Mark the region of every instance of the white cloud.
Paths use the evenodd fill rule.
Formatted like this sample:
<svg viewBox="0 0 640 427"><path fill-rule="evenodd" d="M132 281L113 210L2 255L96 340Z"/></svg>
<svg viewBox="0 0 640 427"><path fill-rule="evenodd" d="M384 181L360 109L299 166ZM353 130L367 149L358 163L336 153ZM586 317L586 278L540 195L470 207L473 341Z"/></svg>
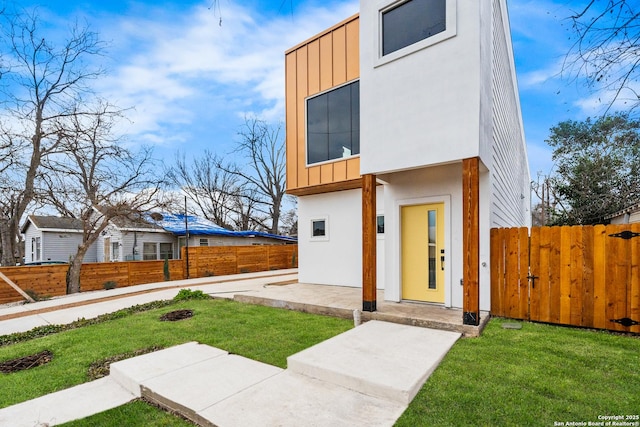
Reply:
<svg viewBox="0 0 640 427"><path fill-rule="evenodd" d="M293 17L288 15L265 19L260 11L246 9L238 2L225 3L223 24L219 26L219 15L203 6L187 9L180 15L163 13L157 10L146 11L146 16L132 17L115 17L106 30L114 41L115 54L118 62L110 76L102 81L99 90L123 106L136 106L131 116L133 124L127 129L149 142L166 141L165 135L155 138L151 136L175 125L187 126L200 116L199 108L237 108L235 116L244 116L247 111L260 115L271 121L282 121L284 117L284 54L285 50L355 13L359 2L353 1L327 5L321 8L300 6ZM207 104L215 98L219 102L215 105Z"/></svg>
<svg viewBox="0 0 640 427"><path fill-rule="evenodd" d="M543 68L521 73L518 80L520 89L525 89L534 88L550 81L558 79L561 77L562 65L562 61L558 61Z"/></svg>

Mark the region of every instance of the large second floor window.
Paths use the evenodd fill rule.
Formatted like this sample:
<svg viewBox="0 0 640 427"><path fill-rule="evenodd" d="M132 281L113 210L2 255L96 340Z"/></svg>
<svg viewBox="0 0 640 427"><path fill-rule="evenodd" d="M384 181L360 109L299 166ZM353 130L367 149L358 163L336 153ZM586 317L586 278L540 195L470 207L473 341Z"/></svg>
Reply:
<svg viewBox="0 0 640 427"><path fill-rule="evenodd" d="M360 146L359 139L360 135L359 128L360 115L359 108L359 80L313 97L307 100L307 164L313 164L348 157L359 154Z"/></svg>
<svg viewBox="0 0 640 427"><path fill-rule="evenodd" d="M386 55L431 37L447 30L446 23L447 0L409 0L382 12L382 56Z"/></svg>

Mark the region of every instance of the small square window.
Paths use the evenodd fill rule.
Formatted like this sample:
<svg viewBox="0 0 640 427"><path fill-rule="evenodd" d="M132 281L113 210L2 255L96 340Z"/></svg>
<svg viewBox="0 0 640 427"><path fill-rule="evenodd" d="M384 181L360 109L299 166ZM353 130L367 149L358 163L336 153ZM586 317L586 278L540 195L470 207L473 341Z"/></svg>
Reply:
<svg viewBox="0 0 640 427"><path fill-rule="evenodd" d="M313 241L325 241L329 240L329 223L327 217L317 217L311 219L310 224L310 239Z"/></svg>
<svg viewBox="0 0 640 427"><path fill-rule="evenodd" d="M312 221L312 236L315 237L322 237L326 236L326 221L324 220L316 220Z"/></svg>
<svg viewBox="0 0 640 427"><path fill-rule="evenodd" d="M208 238L200 238L199 241L199 246L203 247L208 246L209 246L209 242Z"/></svg>

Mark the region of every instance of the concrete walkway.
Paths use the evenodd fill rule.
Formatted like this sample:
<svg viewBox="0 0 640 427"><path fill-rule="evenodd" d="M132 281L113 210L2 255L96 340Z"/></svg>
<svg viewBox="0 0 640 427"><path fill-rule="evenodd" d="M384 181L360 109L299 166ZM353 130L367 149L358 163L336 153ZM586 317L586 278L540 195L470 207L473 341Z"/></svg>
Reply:
<svg viewBox="0 0 640 427"><path fill-rule="evenodd" d="M201 425L212 426L391 426L406 408L428 377L461 334L453 332L372 320L349 331L289 357L286 370L231 354L223 350L196 343L189 343L114 363L108 377L12 406L0 410L0 425L23 426L56 425L116 407L141 396L180 413ZM236 295L255 294L269 285L296 281L296 270L202 279L153 285L73 296L39 303L0 309L0 334L31 329L32 325L69 322L81 317L89 318L136 304L175 297L178 287L188 287L231 299ZM105 294L119 297L104 301Z"/></svg>

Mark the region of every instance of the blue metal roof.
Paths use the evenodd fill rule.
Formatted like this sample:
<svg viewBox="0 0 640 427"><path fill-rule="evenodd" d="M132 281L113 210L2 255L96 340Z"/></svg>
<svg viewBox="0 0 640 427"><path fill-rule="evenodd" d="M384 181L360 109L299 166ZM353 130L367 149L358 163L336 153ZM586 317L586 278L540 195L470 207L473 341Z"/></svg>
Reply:
<svg viewBox="0 0 640 427"><path fill-rule="evenodd" d="M272 234L264 232L254 231L235 231L226 229L206 219L191 215L187 215L185 224L185 214L161 213L162 219L158 219L159 215L148 215L146 219L151 222L161 227L165 230L177 236L185 236L187 228L190 235L217 236L244 237L264 237L271 238L293 243L297 242L297 238Z"/></svg>

